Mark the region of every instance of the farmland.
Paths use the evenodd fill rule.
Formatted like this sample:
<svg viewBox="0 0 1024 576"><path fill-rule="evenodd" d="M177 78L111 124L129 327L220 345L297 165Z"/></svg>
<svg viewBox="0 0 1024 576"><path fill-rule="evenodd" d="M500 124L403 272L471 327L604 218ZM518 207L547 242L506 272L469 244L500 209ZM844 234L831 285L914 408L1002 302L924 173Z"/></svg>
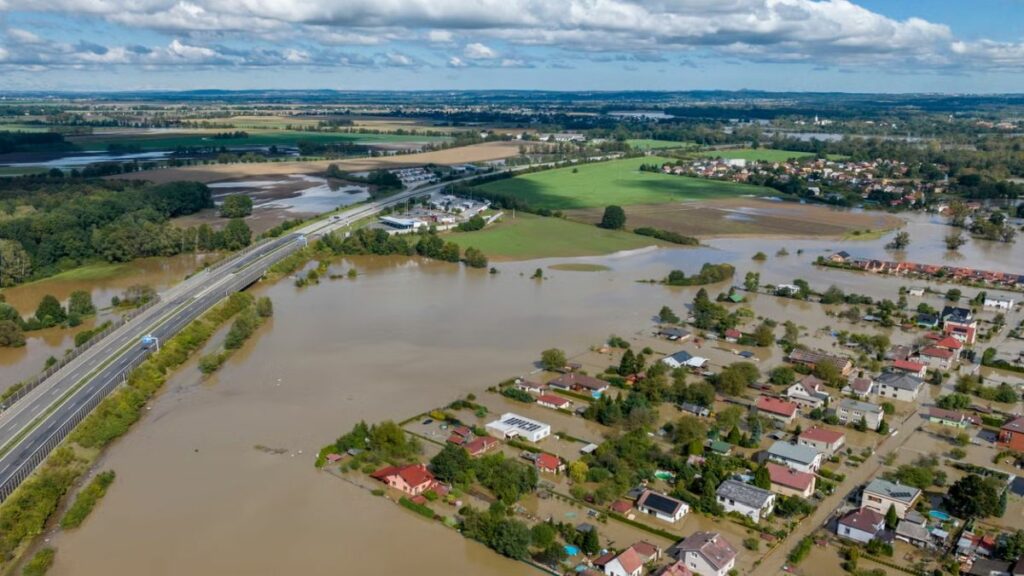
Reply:
<svg viewBox="0 0 1024 576"><path fill-rule="evenodd" d="M479 249L492 259L519 260L553 257L572 257L597 255L641 248L660 244L657 240L621 231L605 230L594 226L557 218L548 218L520 213L513 219L506 215L505 220L482 231L452 234L446 237L460 245L464 249L471 246Z"/></svg>
<svg viewBox="0 0 1024 576"><path fill-rule="evenodd" d="M181 147L213 147L294 146L300 141L322 143L345 142L375 144L418 143L428 143L448 141L445 137L433 136L362 133L348 133L312 132L289 130L265 130L259 129L248 132L248 138L215 138L217 131L199 131L164 133L145 133L101 134L71 139L85 151L105 151L112 145L134 148L145 151L174 149Z"/></svg>
<svg viewBox="0 0 1024 576"><path fill-rule="evenodd" d="M684 148L692 148L694 143L676 141L649 139L631 139L626 141L629 146L636 149L646 150Z"/></svg>
<svg viewBox="0 0 1024 576"><path fill-rule="evenodd" d="M668 160L656 157L644 157L589 164L540 172L485 184L483 190L515 195L535 207L561 210L603 207L611 204L626 205L649 204L734 197L739 195L764 193L763 188L733 183L666 175L638 170L641 164L659 164Z"/></svg>

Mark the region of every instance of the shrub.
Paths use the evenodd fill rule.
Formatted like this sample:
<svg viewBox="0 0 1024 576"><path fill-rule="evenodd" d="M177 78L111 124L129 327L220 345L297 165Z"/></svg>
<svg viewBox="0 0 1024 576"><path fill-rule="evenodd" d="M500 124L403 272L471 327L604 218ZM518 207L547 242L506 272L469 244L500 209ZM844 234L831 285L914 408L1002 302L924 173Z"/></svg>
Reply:
<svg viewBox="0 0 1024 576"><path fill-rule="evenodd" d="M100 499L104 496L108 488L113 482L115 478L115 471L109 470L100 473L84 488L78 494L74 502L61 521L61 527L65 529L77 528L91 512Z"/></svg>

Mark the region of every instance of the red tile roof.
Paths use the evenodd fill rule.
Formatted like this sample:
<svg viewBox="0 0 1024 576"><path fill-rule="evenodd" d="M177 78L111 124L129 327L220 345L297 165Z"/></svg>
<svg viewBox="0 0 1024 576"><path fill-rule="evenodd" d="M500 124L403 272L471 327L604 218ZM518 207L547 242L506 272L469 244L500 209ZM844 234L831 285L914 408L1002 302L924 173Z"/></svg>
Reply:
<svg viewBox="0 0 1024 576"><path fill-rule="evenodd" d="M546 453L542 453L537 456L535 462L537 467L546 470L556 471L560 467L561 463L560 459L554 455Z"/></svg>
<svg viewBox="0 0 1024 576"><path fill-rule="evenodd" d="M766 463L767 467L773 484L777 484L803 492L813 485L815 478L813 474L793 470L785 466L773 463Z"/></svg>
<svg viewBox="0 0 1024 576"><path fill-rule="evenodd" d="M861 509L853 511L842 517L839 521L840 524L850 526L862 531L874 534L884 522L884 516L878 512L869 508L861 508Z"/></svg>
<svg viewBox="0 0 1024 576"><path fill-rule="evenodd" d="M897 360L893 362L893 367L897 369L912 372L919 372L926 367L925 365L920 363L907 360Z"/></svg>
<svg viewBox="0 0 1024 576"><path fill-rule="evenodd" d="M498 444L498 440L489 436L482 436L475 438L464 445L465 449L470 455L475 456L483 453L490 449L494 446Z"/></svg>
<svg viewBox="0 0 1024 576"><path fill-rule="evenodd" d="M844 438L845 434L842 432L816 426L802 432L799 438L819 442L823 442L830 445Z"/></svg>
<svg viewBox="0 0 1024 576"><path fill-rule="evenodd" d="M760 396L756 403L757 409L763 411L788 417L792 417L797 412L797 405L788 401L766 396Z"/></svg>
<svg viewBox="0 0 1024 576"><path fill-rule="evenodd" d="M640 541L633 544L631 547L641 558L645 562L649 561L657 557L660 552L660 548L654 544L646 541Z"/></svg>
<svg viewBox="0 0 1024 576"><path fill-rule="evenodd" d="M738 339L743 335L739 330L735 329L727 329L725 332L725 336L728 338L734 338Z"/></svg>
<svg viewBox="0 0 1024 576"><path fill-rule="evenodd" d="M1009 422L1003 425L1000 429L1007 431L1024 434L1024 417L1020 417Z"/></svg>
<svg viewBox="0 0 1024 576"><path fill-rule="evenodd" d="M556 395L548 394L543 394L537 397L536 402L540 403L541 402L557 406L558 407L564 406L571 403L571 401L565 398Z"/></svg>
<svg viewBox="0 0 1024 576"><path fill-rule="evenodd" d="M951 359L955 353L951 350L935 347L929 347L924 349L920 351L921 356L933 357L945 359Z"/></svg>
<svg viewBox="0 0 1024 576"><path fill-rule="evenodd" d="M631 574L643 567L643 561L635 550L631 547L626 549L620 554L616 558L626 574Z"/></svg>
<svg viewBox="0 0 1024 576"><path fill-rule="evenodd" d="M960 341L955 338L951 336L947 336L935 342L935 346L941 348L945 348L955 350L960 349L964 346Z"/></svg>
<svg viewBox="0 0 1024 576"><path fill-rule="evenodd" d="M423 464L413 464L405 466L392 466L384 468L373 473L371 477L378 480L385 480L389 477L397 475L402 478L405 483L412 487L420 486L425 483L433 482L434 478L433 474L429 472Z"/></svg>
<svg viewBox="0 0 1024 576"><path fill-rule="evenodd" d="M624 500L617 500L609 506L612 511L620 514L624 514L628 512L632 507L630 503Z"/></svg>

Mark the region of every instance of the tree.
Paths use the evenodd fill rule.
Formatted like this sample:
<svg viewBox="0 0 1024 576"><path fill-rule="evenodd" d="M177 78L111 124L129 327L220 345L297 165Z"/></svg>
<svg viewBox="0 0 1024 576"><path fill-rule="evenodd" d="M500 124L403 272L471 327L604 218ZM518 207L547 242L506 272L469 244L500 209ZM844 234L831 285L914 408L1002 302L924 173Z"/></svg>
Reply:
<svg viewBox="0 0 1024 576"><path fill-rule="evenodd" d="M32 262L30 256L19 241L8 239L0 239L0 287L11 286L26 280L32 271Z"/></svg>
<svg viewBox="0 0 1024 576"><path fill-rule="evenodd" d="M766 323L763 322L758 325L753 334L753 337L756 345L760 347L766 347L770 346L774 343L775 339L774 331L772 327Z"/></svg>
<svg viewBox="0 0 1024 576"><path fill-rule="evenodd" d="M268 318L273 316L273 303L269 297L264 296L257 299L256 304L256 310L258 315L263 318Z"/></svg>
<svg viewBox="0 0 1024 576"><path fill-rule="evenodd" d="M498 522L489 546L495 551L510 558L522 559L527 558L531 535L529 528L521 522L509 518Z"/></svg>
<svg viewBox="0 0 1024 576"><path fill-rule="evenodd" d="M953 393L940 397L937 401L937 405L941 408L949 410L963 410L969 408L972 403L970 396L960 393Z"/></svg>
<svg viewBox="0 0 1024 576"><path fill-rule="evenodd" d="M1019 529L1007 535L1000 541L997 551L998 556L1006 560L1015 560L1024 557L1024 530Z"/></svg>
<svg viewBox="0 0 1024 576"><path fill-rule="evenodd" d="M962 295L962 291L956 288L952 288L947 291L945 296L947 300L953 302L957 302L961 299Z"/></svg>
<svg viewBox="0 0 1024 576"><path fill-rule="evenodd" d="M545 370L554 371L563 369L567 363L565 352L556 348L551 348L543 351L541 355L541 365Z"/></svg>
<svg viewBox="0 0 1024 576"><path fill-rule="evenodd" d="M953 251L957 250L967 242L967 241L963 234L960 230L955 230L946 235L944 240L948 250Z"/></svg>
<svg viewBox="0 0 1024 576"><path fill-rule="evenodd" d="M618 370L619 375L624 376L629 376L635 374L637 371L635 355L631 349L627 349L623 356L622 356Z"/></svg>
<svg viewBox="0 0 1024 576"><path fill-rule="evenodd" d="M748 291L755 292L758 290L760 283L760 277L759 273L755 272L747 272L744 279L744 288Z"/></svg>
<svg viewBox="0 0 1024 576"><path fill-rule="evenodd" d="M910 236L908 232L904 231L899 231L894 237L886 246L888 249L902 250L909 246L910 242Z"/></svg>
<svg viewBox="0 0 1024 576"><path fill-rule="evenodd" d="M531 543L534 547L543 549L548 547L555 542L556 530L551 524L544 522L535 525L530 529Z"/></svg>
<svg viewBox="0 0 1024 576"><path fill-rule="evenodd" d="M251 215L253 206L253 201L248 195L242 194L234 194L226 197L221 205L220 212L221 217L230 218L242 218Z"/></svg>
<svg viewBox="0 0 1024 576"><path fill-rule="evenodd" d="M8 347L15 348L24 346L26 342L22 329L20 325L10 320L0 320L0 347Z"/></svg>
<svg viewBox="0 0 1024 576"><path fill-rule="evenodd" d="M229 221L222 232L223 240L223 247L228 250L238 250L247 246L251 243L251 230L243 220L238 218L234 218Z"/></svg>
<svg viewBox="0 0 1024 576"><path fill-rule="evenodd" d="M890 505L885 516L885 525L887 529L891 530L895 530L899 523L899 518L896 510L894 505Z"/></svg>
<svg viewBox="0 0 1024 576"><path fill-rule="evenodd" d="M44 327L51 327L63 323L66 319L66 312L57 299L52 295L47 294L41 300L36 310L35 317Z"/></svg>
<svg viewBox="0 0 1024 576"><path fill-rule="evenodd" d="M771 480L770 473L766 466L760 466L755 471L753 485L766 490L771 490Z"/></svg>
<svg viewBox="0 0 1024 576"><path fill-rule="evenodd" d="M588 531L584 532L583 539L581 545L581 550L586 554L590 555L597 554L601 549L599 538L596 527L591 527Z"/></svg>
<svg viewBox="0 0 1024 576"><path fill-rule="evenodd" d="M474 268L486 268L488 265L488 260L481 250L474 247L467 247L465 251L463 259L467 266Z"/></svg>
<svg viewBox="0 0 1024 576"><path fill-rule="evenodd" d="M610 205L605 208L602 219L598 226L607 229L616 230L625 228L626 216L624 211L620 206Z"/></svg>
<svg viewBox="0 0 1024 576"><path fill-rule="evenodd" d="M718 390L723 393L728 395L735 396L741 395L746 387L756 382L761 375L755 364L748 362L736 362L725 367L717 376L715 384Z"/></svg>
<svg viewBox="0 0 1024 576"><path fill-rule="evenodd" d="M771 370L769 379L773 384L787 386L792 385L796 380L796 373L790 366L780 366Z"/></svg>
<svg viewBox="0 0 1024 576"><path fill-rule="evenodd" d="M82 290L77 290L70 294L68 306L68 315L74 314L83 317L89 316L95 313L96 309L92 301L90 293Z"/></svg>
<svg viewBox="0 0 1024 576"><path fill-rule="evenodd" d="M707 436L707 428L704 422L695 416L684 415L673 425L673 442L678 445L685 446L696 440L703 443Z"/></svg>
<svg viewBox="0 0 1024 576"><path fill-rule="evenodd" d="M680 322L680 318L667 306L663 306L659 312L658 316L661 323L668 324L676 324Z"/></svg>
<svg viewBox="0 0 1024 576"><path fill-rule="evenodd" d="M1000 508L1000 495L1002 491L999 481L993 478L984 478L976 474L968 474L953 484L948 491L946 498L946 506L952 514L960 518L969 519L998 515Z"/></svg>
<svg viewBox="0 0 1024 576"><path fill-rule="evenodd" d="M473 463L468 453L463 447L452 444L447 444L430 462L430 469L439 480L458 485L468 484L473 479Z"/></svg>
<svg viewBox="0 0 1024 576"><path fill-rule="evenodd" d="M583 460L576 460L569 464L568 471L569 476L572 481L577 484L580 484L586 481L589 470L589 466Z"/></svg>

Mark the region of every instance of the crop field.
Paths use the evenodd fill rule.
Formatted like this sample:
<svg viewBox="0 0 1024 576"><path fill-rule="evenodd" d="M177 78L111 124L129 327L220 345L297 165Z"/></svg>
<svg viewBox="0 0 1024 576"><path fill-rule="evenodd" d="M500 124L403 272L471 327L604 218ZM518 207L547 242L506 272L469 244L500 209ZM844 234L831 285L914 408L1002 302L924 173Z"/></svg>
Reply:
<svg viewBox="0 0 1024 576"><path fill-rule="evenodd" d="M485 190L511 194L522 198L532 206L561 210L602 207L613 204L618 205L657 204L690 200L705 200L764 193L764 188L742 184L639 171L640 164L660 164L669 160L656 157L643 157L588 164L534 173L489 183L481 186Z"/></svg>
<svg viewBox="0 0 1024 576"><path fill-rule="evenodd" d="M167 150L182 147L225 147L232 148L252 146L295 146L300 140L321 143L346 142L377 144L414 143L425 143L447 141L447 137L411 135L315 132L280 130L250 130L247 138L214 138L217 130L175 133L151 133L99 135L74 138L70 139L85 151L105 151L112 144L138 148L142 150Z"/></svg>
<svg viewBox="0 0 1024 576"><path fill-rule="evenodd" d="M637 235L627 232L601 229L595 226L558 218L547 218L529 214L519 213L514 220L507 214L502 221L483 230L474 232L459 232L446 235L444 239L456 242L463 248L476 247L490 258L500 260L522 260L552 257L571 257L599 255L663 244L652 238Z"/></svg>
<svg viewBox="0 0 1024 576"><path fill-rule="evenodd" d="M695 145L690 142L670 141L666 140L646 139L632 139L625 141L633 148L647 150L660 149L691 148Z"/></svg>

